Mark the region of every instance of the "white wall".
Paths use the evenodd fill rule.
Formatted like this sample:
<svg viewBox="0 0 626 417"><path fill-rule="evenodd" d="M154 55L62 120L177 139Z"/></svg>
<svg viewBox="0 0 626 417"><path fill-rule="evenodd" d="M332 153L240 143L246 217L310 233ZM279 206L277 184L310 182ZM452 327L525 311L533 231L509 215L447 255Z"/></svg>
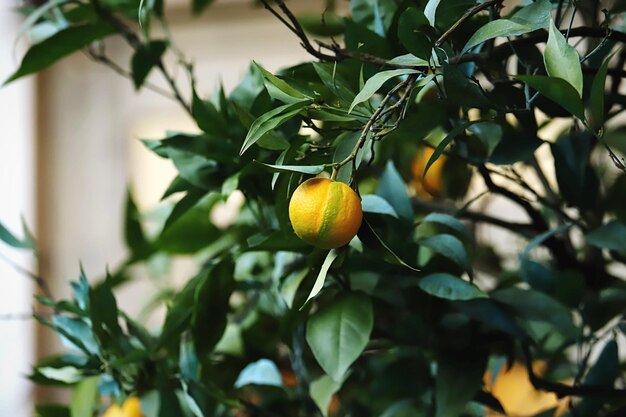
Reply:
<svg viewBox="0 0 626 417"><path fill-rule="evenodd" d="M24 216L28 224L33 228L34 214L34 133L35 129L34 112L34 86L33 79L18 81L0 90L0 221L11 230L21 235L21 217ZM30 281L10 266L0 257L0 380L3 387L0 391L0 416L23 417L30 416L32 387L25 377L33 360L34 344L33 321L26 319L7 318L7 315L30 313L33 288ZM16 63L12 55L14 39L20 25L20 17L10 9L10 1L0 3L0 79L5 80L16 67ZM11 249L0 241L0 254L25 267L33 269L33 261L27 253Z"/></svg>

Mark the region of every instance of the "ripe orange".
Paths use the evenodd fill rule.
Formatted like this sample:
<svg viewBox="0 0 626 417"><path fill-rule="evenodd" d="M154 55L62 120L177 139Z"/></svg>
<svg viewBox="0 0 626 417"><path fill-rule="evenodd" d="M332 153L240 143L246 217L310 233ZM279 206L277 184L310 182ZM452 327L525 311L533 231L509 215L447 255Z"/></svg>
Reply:
<svg viewBox="0 0 626 417"><path fill-rule="evenodd" d="M108 408L103 417L144 417L141 411L139 398L135 397L130 397L126 399L121 407L117 404L114 404Z"/></svg>
<svg viewBox="0 0 626 417"><path fill-rule="evenodd" d="M419 196L425 196L429 194L432 196L437 196L441 193L443 184L443 168L446 161L446 156L442 155L431 165L425 177L423 177L424 170L430 158L434 154L434 149L429 147L424 147L413 160L411 166L412 179L411 184L414 188Z"/></svg>
<svg viewBox="0 0 626 417"><path fill-rule="evenodd" d="M343 183L325 178L312 178L300 184L293 194L289 206L289 217L296 235L305 241L319 248L328 249L341 247L349 243L358 231L362 221L362 207L359 197L350 187Z"/></svg>
<svg viewBox="0 0 626 417"><path fill-rule="evenodd" d="M493 382L489 372L485 373L484 380L486 390L499 400L508 416L515 417L530 417L548 409L557 407L556 415L562 415L566 408L566 402L563 400L559 400L555 394L535 389L531 382L525 365L519 362L515 362L510 369L501 368ZM546 365L543 361L535 361L533 364L533 372L540 376L544 374ZM501 416L494 412L489 412L486 416L491 417Z"/></svg>

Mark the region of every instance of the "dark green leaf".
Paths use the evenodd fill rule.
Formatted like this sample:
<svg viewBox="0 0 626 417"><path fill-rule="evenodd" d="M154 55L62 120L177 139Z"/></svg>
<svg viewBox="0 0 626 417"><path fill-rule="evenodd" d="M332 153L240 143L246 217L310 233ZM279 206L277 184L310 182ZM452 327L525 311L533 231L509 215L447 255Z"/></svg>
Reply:
<svg viewBox="0 0 626 417"><path fill-rule="evenodd" d="M585 134L573 134L560 137L555 143L551 144L551 149L554 159L554 164L556 176L560 191L564 198L568 203L583 207L590 202L584 200L586 178L589 154L591 150L591 138Z"/></svg>
<svg viewBox="0 0 626 417"><path fill-rule="evenodd" d="M618 346L615 340L610 340L604 347L600 355L587 374L584 385L613 387L615 380L620 376L620 366ZM576 409L576 415L583 417L594 417L598 415L603 405L609 399L605 397L586 397Z"/></svg>
<svg viewBox="0 0 626 417"><path fill-rule="evenodd" d="M418 273L420 270L408 264L404 261L388 246L382 240L367 221L368 220L364 219L359 230L358 235L359 239L363 242L363 244L370 248L375 252L382 254L385 261L391 264L403 266Z"/></svg>
<svg viewBox="0 0 626 417"><path fill-rule="evenodd" d="M464 247L461 241L453 235L447 234L439 234L419 241L420 245L426 246L441 255L453 261L467 272L471 272L471 267Z"/></svg>
<svg viewBox="0 0 626 417"><path fill-rule="evenodd" d="M478 83L469 79L461 69L454 65L448 64L443 64L443 77L446 94L448 98L452 103L467 107L487 107L492 106L490 102L483 93Z"/></svg>
<svg viewBox="0 0 626 417"><path fill-rule="evenodd" d="M118 320L118 312L117 303L111 288L109 279L107 279L99 285L90 289L90 294L89 298L90 306L90 315L92 322L93 331L99 340L101 347L114 349L118 347L118 340L122 333Z"/></svg>
<svg viewBox="0 0 626 417"><path fill-rule="evenodd" d="M581 120L585 120L583 104L578 93L575 88L571 86L568 82L562 79L538 75L518 75L517 78L526 83L527 85L536 90L549 99L558 104L573 115L577 117Z"/></svg>
<svg viewBox="0 0 626 417"><path fill-rule="evenodd" d="M398 172L392 160L388 160L376 191L377 194L389 203L400 217L407 220L412 221L414 216L414 212L409 198L407 192L407 186Z"/></svg>
<svg viewBox="0 0 626 417"><path fill-rule="evenodd" d="M479 299L464 301L456 301L455 304L462 313L469 317L480 321L486 325L504 332L523 340L528 340L528 336L511 315L507 312L498 304L490 299Z"/></svg>
<svg viewBox="0 0 626 417"><path fill-rule="evenodd" d="M62 30L53 35L42 42L31 47L23 58L19 69L6 80L3 85L5 85L24 76L32 74L50 66L57 61L74 52L90 44L115 32L114 28L104 22L70 27Z"/></svg>
<svg viewBox="0 0 626 417"><path fill-rule="evenodd" d="M162 55L164 54L168 44L164 41L150 41L149 43L141 45L135 52L132 58L131 63L132 78L136 89L140 89L144 83L152 69L160 64Z"/></svg>
<svg viewBox="0 0 626 417"><path fill-rule="evenodd" d="M196 15L197 15L203 12L214 0L192 0L192 13Z"/></svg>
<svg viewBox="0 0 626 417"><path fill-rule="evenodd" d="M212 102L203 100L199 97L194 88L193 92L192 107L192 112L194 119L202 131L203 131L209 134L220 136L228 136L228 127L225 120Z"/></svg>
<svg viewBox="0 0 626 417"><path fill-rule="evenodd" d="M194 305L191 323L191 328L197 356L201 361L205 359L222 337L227 323L227 315L229 308L229 299L234 287L234 267L231 262L224 261L208 272L198 286L194 295Z"/></svg>
<svg viewBox="0 0 626 417"><path fill-rule="evenodd" d="M140 214L134 201L130 190L128 190L127 195L125 219L125 227L124 232L126 244L131 251L133 260L138 260L147 258L153 251L151 244L146 239L140 220Z"/></svg>
<svg viewBox="0 0 626 417"><path fill-rule="evenodd" d="M491 297L496 300L510 306L521 316L527 319L547 322L553 324L555 328L566 336L572 338L577 337L578 331L572 320L571 314L568 308L544 293L530 289L524 289L512 287L504 289L498 290L491 293Z"/></svg>
<svg viewBox="0 0 626 417"><path fill-rule="evenodd" d="M462 133L470 126L475 123L477 123L480 121L470 121L456 127L438 144L433 153L429 159L424 169L422 176L424 179L429 169L437 159L441 156L445 149L452 141L457 136Z"/></svg>
<svg viewBox="0 0 626 417"><path fill-rule="evenodd" d="M624 253L626 252L626 225L620 221L614 220L592 231L586 235L586 240L588 244L601 248L612 250Z"/></svg>
<svg viewBox="0 0 626 417"><path fill-rule="evenodd" d="M402 45L412 54L419 58L429 61L431 57L431 53L433 43L429 35L433 35L433 30L427 18L421 10L414 8L408 8L402 14L399 19L398 26L398 37Z"/></svg>
<svg viewBox="0 0 626 417"><path fill-rule="evenodd" d="M488 296L473 284L447 273L434 273L420 279L418 284L421 289L427 293L436 297L451 300L467 300L477 298L483 298Z"/></svg>
<svg viewBox="0 0 626 417"><path fill-rule="evenodd" d="M593 81L589 98L589 104L594 126L597 130L603 126L605 117L605 83L608 70L608 66L613 55L611 53L604 61L595 76Z"/></svg>
<svg viewBox="0 0 626 417"><path fill-rule="evenodd" d="M486 364L486 359L475 355L462 357L456 354L450 354L439 357L437 364L437 374L435 384L436 417L456 417L461 415L467 403L472 400L481 387Z"/></svg>
<svg viewBox="0 0 626 417"><path fill-rule="evenodd" d="M454 230L464 237L469 238L471 236L468 230L465 225L461 221L454 217L450 215L442 213L436 213L432 212L422 219L422 222L435 223L443 225L450 228Z"/></svg>
<svg viewBox="0 0 626 417"><path fill-rule="evenodd" d="M35 417L73 417L70 412L70 410L67 406L52 404L37 404L35 407Z"/></svg>
<svg viewBox="0 0 626 417"><path fill-rule="evenodd" d="M579 97L582 97L583 80L581 67L578 54L575 48L568 44L565 38L555 26L552 20L549 26L549 36L544 53L544 61L547 72L549 76L563 79L571 85L578 93Z"/></svg>
<svg viewBox="0 0 626 417"><path fill-rule="evenodd" d="M316 359L324 371L336 381L340 381L350 366L361 354L369 341L370 335L373 328L373 310L371 302L367 296L357 293L348 293L332 300L330 304L322 308L307 321L306 339Z"/></svg>

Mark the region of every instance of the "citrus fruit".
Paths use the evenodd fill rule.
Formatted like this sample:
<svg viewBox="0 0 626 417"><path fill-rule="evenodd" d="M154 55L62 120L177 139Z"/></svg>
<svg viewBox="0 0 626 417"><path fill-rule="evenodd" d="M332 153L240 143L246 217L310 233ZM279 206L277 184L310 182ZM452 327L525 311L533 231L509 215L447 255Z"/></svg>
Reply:
<svg viewBox="0 0 626 417"><path fill-rule="evenodd" d="M500 403L509 416L516 417L527 417L534 416L543 411L553 408L557 408L555 415L562 415L566 404L558 399L556 394L537 390L532 384L525 365L520 362L514 362L512 366L507 369L506 365L501 368L494 380L489 372L484 375L485 389L498 399ZM539 361L534 361L532 367L535 374L541 376L545 373L546 367L545 362ZM486 415L493 417L501 415L494 412L491 412Z"/></svg>
<svg viewBox="0 0 626 417"><path fill-rule="evenodd" d="M320 248L326 249L337 248L348 244L358 231L362 221L362 207L358 195L346 184L326 178L312 178L300 184L293 194L289 206L289 217L296 235L306 242Z"/></svg>
<svg viewBox="0 0 626 417"><path fill-rule="evenodd" d="M430 167L425 177L423 174L425 168L429 160L434 153L434 149L425 146L413 160L411 166L412 180L411 184L415 189L418 195L423 196L427 193L433 196L439 195L442 190L443 182L443 168L447 159L445 155L441 155Z"/></svg>
<svg viewBox="0 0 626 417"><path fill-rule="evenodd" d="M121 407L118 404L114 404L109 407L103 416L104 417L144 417L141 411L139 398L135 397L130 397L126 399Z"/></svg>

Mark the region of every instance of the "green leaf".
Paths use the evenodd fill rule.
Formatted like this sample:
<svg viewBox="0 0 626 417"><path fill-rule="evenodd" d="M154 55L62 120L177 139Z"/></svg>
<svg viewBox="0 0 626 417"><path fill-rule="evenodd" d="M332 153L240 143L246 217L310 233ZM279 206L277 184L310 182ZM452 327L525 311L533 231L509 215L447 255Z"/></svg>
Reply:
<svg viewBox="0 0 626 417"><path fill-rule="evenodd" d="M229 136L228 127L224 118L217 109L214 104L209 101L202 100L197 94L195 89L193 89L192 108L192 115L197 124L200 129L210 135L223 136Z"/></svg>
<svg viewBox="0 0 626 417"><path fill-rule="evenodd" d="M511 287L505 289L497 290L491 293L491 297L496 300L512 307L518 314L527 319L546 322L554 325L556 329L566 336L573 339L578 335L578 331L572 320L571 312L568 308L546 294L541 292L530 289L523 289L515 287Z"/></svg>
<svg viewBox="0 0 626 417"><path fill-rule="evenodd" d="M461 415L467 403L472 400L481 387L486 364L486 359L482 357L477 357L476 354L464 357L460 357L456 354L449 354L438 358L437 367L437 373L435 383L435 396L436 408L435 417L457 417Z"/></svg>
<svg viewBox="0 0 626 417"><path fill-rule="evenodd" d="M91 328L88 323L80 319L59 315L55 315L52 319L55 331L59 332L59 336L64 338L70 343L88 354L95 355L100 355L100 349Z"/></svg>
<svg viewBox="0 0 626 417"><path fill-rule="evenodd" d="M234 388L240 388L250 384L283 387L282 378L279 370L274 362L268 359L261 359L249 364L241 371L234 384Z"/></svg>
<svg viewBox="0 0 626 417"><path fill-rule="evenodd" d="M392 160L388 160L376 191L377 194L389 203L400 217L407 220L412 221L414 216L414 211L407 193L407 187L404 181L398 172Z"/></svg>
<svg viewBox="0 0 626 417"><path fill-rule="evenodd" d="M327 375L324 375L311 383L309 389L309 394L322 413L324 417L328 417L328 410L332 397L341 387L341 383L335 381Z"/></svg>
<svg viewBox="0 0 626 417"><path fill-rule="evenodd" d="M475 32L463 48L461 53L463 54L472 48L488 40L500 37L507 37L516 36L530 32L533 30L530 26L505 19L499 19L487 23Z"/></svg>
<svg viewBox="0 0 626 417"><path fill-rule="evenodd" d="M161 63L161 58L167 48L167 42L163 41L151 41L146 44L142 44L139 48L137 48L131 60L131 69L133 82L136 89L139 90L144 83L152 69Z"/></svg>
<svg viewBox="0 0 626 417"><path fill-rule="evenodd" d="M130 188L127 193L127 197L125 215L125 222L124 235L127 247L131 250L133 260L138 260L146 258L153 253L154 250L152 246L146 238L141 224L139 211L134 201Z"/></svg>
<svg viewBox="0 0 626 417"><path fill-rule="evenodd" d="M490 327L501 331L523 340L528 340L528 336L515 320L512 315L503 309L499 304L488 298L479 298L465 301L456 301L454 305L465 315L479 321Z"/></svg>
<svg viewBox="0 0 626 417"><path fill-rule="evenodd" d="M102 347L114 349L118 347L118 342L122 332L118 320L118 310L116 300L113 294L108 276L105 281L95 287L90 288L89 300L90 306L90 315L92 322L92 328Z"/></svg>
<svg viewBox="0 0 626 417"><path fill-rule="evenodd" d="M367 80L362 90L359 92L350 105L349 112L352 112L353 108L358 104L366 101L374 95L383 85L386 82L393 78L404 75L418 73L418 71L411 69L394 69L396 70L391 70L379 72Z"/></svg>
<svg viewBox="0 0 626 417"><path fill-rule="evenodd" d="M26 227L23 223L24 236L23 240L18 238L13 234L0 222L0 240L12 247L22 249L35 249L35 244Z"/></svg>
<svg viewBox="0 0 626 417"><path fill-rule="evenodd" d="M518 75L517 78L525 83L532 88L538 91L544 96L558 104L573 115L577 117L581 120L585 120L583 104L579 95L575 88L566 81L560 78L551 77L536 75Z"/></svg>
<svg viewBox="0 0 626 417"><path fill-rule="evenodd" d="M484 94L477 83L469 79L461 69L454 65L445 63L443 66L443 77L445 89L448 98L452 103L467 107L488 107L493 106Z"/></svg>
<svg viewBox="0 0 626 417"><path fill-rule="evenodd" d="M435 18L437 7L439 6L440 0L429 0L424 9L424 15L427 19L432 27L435 27Z"/></svg>
<svg viewBox="0 0 626 417"><path fill-rule="evenodd" d="M197 15L203 12L214 0L192 0L192 14Z"/></svg>
<svg viewBox="0 0 626 417"><path fill-rule="evenodd" d="M254 161L272 172L285 173L300 173L310 175L318 175L326 168L322 165L303 166L291 165L273 165L264 163L259 161Z"/></svg>
<svg viewBox="0 0 626 417"><path fill-rule="evenodd" d="M191 328L196 354L201 362L205 359L222 337L226 328L229 308L229 298L235 286L234 277L234 265L229 261L224 261L205 274L204 279L199 283L194 295L194 303L191 324Z"/></svg>
<svg viewBox="0 0 626 417"><path fill-rule="evenodd" d="M579 56L575 48L568 44L567 40L555 26L551 19L549 27L549 36L544 53L544 61L547 72L550 77L560 78L568 82L578 92L578 96L582 98L583 79Z"/></svg>
<svg viewBox="0 0 626 417"><path fill-rule="evenodd" d="M463 236L469 239L471 236L468 230L464 224L459 220L451 215L440 213L431 213L423 218L422 222L434 223L441 224L450 228L458 232Z"/></svg>
<svg viewBox="0 0 626 417"><path fill-rule="evenodd" d="M586 189L585 185L587 181L588 160L591 149L591 138L585 134L576 134L562 135L556 142L550 144L551 151L554 158L554 165L556 177L560 192L566 202L578 206L583 206L588 203L584 197Z"/></svg>
<svg viewBox="0 0 626 417"><path fill-rule="evenodd" d="M200 284L205 281L209 272L206 267L194 277L188 281L184 288L176 294L173 300L169 303L164 325L163 325L157 346L158 349L166 346L178 348L180 344L180 335L189 324L191 319L194 300L196 291Z"/></svg>
<svg viewBox="0 0 626 417"><path fill-rule="evenodd" d="M86 46L115 32L114 28L106 23L96 23L70 27L62 30L41 42L33 46L29 49L24 57L18 70L9 77L2 85L6 85L20 78L39 71L50 66L54 63L68 55Z"/></svg>
<svg viewBox="0 0 626 417"><path fill-rule="evenodd" d="M492 21L483 26L473 34L464 47L461 53L463 54L472 48L488 40L498 37L508 37L517 36L540 29L547 27L550 21L552 7L549 0L539 0L521 9L508 19L500 19Z"/></svg>
<svg viewBox="0 0 626 417"><path fill-rule="evenodd" d="M398 37L402 45L412 54L427 61L430 60L433 42L428 34L433 35L434 33L427 18L421 10L411 7L405 10L400 16L398 23Z"/></svg>
<svg viewBox="0 0 626 417"><path fill-rule="evenodd" d="M69 408L65 406L53 404L36 404L35 407L35 412L34 417L72 417Z"/></svg>
<svg viewBox="0 0 626 417"><path fill-rule="evenodd" d="M421 58L419 58L412 54L406 54L404 55L398 56L386 62L392 65L412 66L417 67L429 67L429 62Z"/></svg>
<svg viewBox="0 0 626 417"><path fill-rule="evenodd" d="M585 238L588 244L600 248L612 250L619 252L626 253L626 224L616 220L614 220L588 233Z"/></svg>
<svg viewBox="0 0 626 417"><path fill-rule="evenodd" d="M96 377L87 378L79 383L75 388L72 397L70 408L71 417L89 417L93 416L95 406L98 394L98 383L100 379L97 375Z"/></svg>
<svg viewBox="0 0 626 417"><path fill-rule="evenodd" d="M322 289L328 272L334 261L337 257L339 253L336 249L330 250L325 259L316 278L315 282L309 294L305 303L316 296Z"/></svg>
<svg viewBox="0 0 626 417"><path fill-rule="evenodd" d="M451 300L467 300L477 298L483 298L488 296L473 284L447 273L434 273L420 279L418 284L421 289L427 293L436 297Z"/></svg>
<svg viewBox="0 0 626 417"><path fill-rule="evenodd" d="M304 94L288 84L288 83L274 75L255 62L254 64L262 74L264 79L264 83L267 90L271 97L288 104L296 103L308 99L312 99L312 98Z"/></svg>
<svg viewBox="0 0 626 417"><path fill-rule="evenodd" d="M447 234L439 234L419 241L420 245L426 246L441 255L453 261L467 272L471 272L471 267L464 247L461 241L453 235Z"/></svg>
<svg viewBox="0 0 626 417"><path fill-rule="evenodd" d="M585 378L584 385L597 386L613 387L615 380L620 376L620 365L618 345L614 339L606 343L606 344ZM609 399L605 397L586 397L576 409L576 415L583 417L593 417L598 415L603 406Z"/></svg>
<svg viewBox="0 0 626 417"><path fill-rule="evenodd" d="M306 339L317 361L325 372L336 381L341 381L344 375L350 366L361 354L369 341L370 335L373 328L373 309L369 297L359 293L349 293L333 299L330 304L325 306L321 309L308 320L306 328Z"/></svg>
<svg viewBox="0 0 626 417"><path fill-rule="evenodd" d="M591 113L593 120L593 124L596 129L600 129L604 124L605 114L605 85L608 68L610 61L614 54L609 54L605 59L595 76L593 81L589 98L589 104Z"/></svg>
<svg viewBox="0 0 626 417"><path fill-rule="evenodd" d="M77 382L83 379L83 375L81 371L74 367L68 366L60 368L44 367L36 369L38 372L47 378L52 380L62 382L68 384L72 384Z"/></svg>
<svg viewBox="0 0 626 417"><path fill-rule="evenodd" d="M367 246L377 253L381 253L385 261L391 264L403 266L415 272L419 272L420 270L408 264L403 260L387 245L383 241L378 235L367 221L368 220L364 219L359 230L358 235L359 239Z"/></svg>
<svg viewBox="0 0 626 417"><path fill-rule="evenodd" d="M240 155L241 155L266 134L275 129L292 118L311 103L310 98L292 103L283 105L272 110L262 115L254 121L250 128L240 151Z"/></svg>
<svg viewBox="0 0 626 417"><path fill-rule="evenodd" d="M388 215L393 217L398 218L398 215L393 207L383 198L377 195L373 194L363 195L361 203L363 212L365 212Z"/></svg>

